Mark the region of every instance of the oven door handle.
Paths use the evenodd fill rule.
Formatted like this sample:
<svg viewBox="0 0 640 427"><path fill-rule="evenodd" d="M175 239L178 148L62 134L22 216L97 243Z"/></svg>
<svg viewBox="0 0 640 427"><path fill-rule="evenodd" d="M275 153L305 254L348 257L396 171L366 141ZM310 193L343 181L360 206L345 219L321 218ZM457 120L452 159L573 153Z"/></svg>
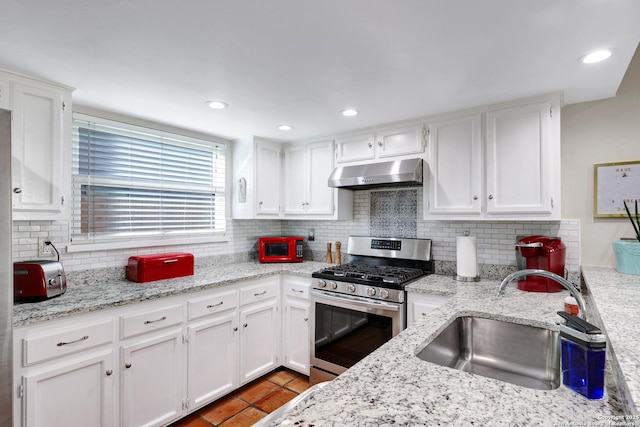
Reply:
<svg viewBox="0 0 640 427"><path fill-rule="evenodd" d="M374 309L382 309L387 311L400 312L400 305L396 304L389 303L382 301L376 303L372 303L367 300L356 297L348 296L349 295L341 296L336 296L320 291L311 290L311 294L323 299L330 301L346 303L353 303L358 304L359 307L364 307Z"/></svg>

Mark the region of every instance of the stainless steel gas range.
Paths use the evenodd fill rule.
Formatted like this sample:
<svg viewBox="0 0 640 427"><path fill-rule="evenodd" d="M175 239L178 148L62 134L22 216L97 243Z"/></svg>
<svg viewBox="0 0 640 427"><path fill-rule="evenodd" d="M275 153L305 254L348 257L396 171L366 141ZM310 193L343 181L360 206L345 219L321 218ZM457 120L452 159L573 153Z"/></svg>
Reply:
<svg viewBox="0 0 640 427"><path fill-rule="evenodd" d="M311 305L311 368L310 379L312 383L329 380L342 373L406 328L406 298L405 285L434 271L431 256L431 240L361 236L349 236L347 250L351 260L348 264L328 266L312 274Z"/></svg>

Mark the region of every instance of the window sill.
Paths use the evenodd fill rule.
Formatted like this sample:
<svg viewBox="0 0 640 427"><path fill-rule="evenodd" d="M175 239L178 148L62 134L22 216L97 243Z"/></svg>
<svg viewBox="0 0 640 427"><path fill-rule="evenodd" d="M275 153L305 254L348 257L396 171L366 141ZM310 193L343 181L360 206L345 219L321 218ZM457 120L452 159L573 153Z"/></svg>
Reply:
<svg viewBox="0 0 640 427"><path fill-rule="evenodd" d="M115 241L91 243L80 243L70 244L66 246L66 253L75 253L95 251L106 250L129 249L153 247L160 247L193 244L227 242L231 239L226 235L219 235L196 237L189 237L166 239L160 240L156 239L142 240Z"/></svg>

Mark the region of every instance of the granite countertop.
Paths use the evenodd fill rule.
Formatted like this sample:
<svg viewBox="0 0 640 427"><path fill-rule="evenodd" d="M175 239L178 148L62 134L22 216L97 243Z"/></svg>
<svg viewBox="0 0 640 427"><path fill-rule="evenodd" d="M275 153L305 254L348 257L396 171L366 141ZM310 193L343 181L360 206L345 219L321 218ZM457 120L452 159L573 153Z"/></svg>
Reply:
<svg viewBox="0 0 640 427"><path fill-rule="evenodd" d="M271 425L322 426L399 426L432 425L483 426L634 425L640 425L636 412L631 411L631 421L624 418L623 406L613 380L614 375L608 367L605 397L600 400L589 400L562 385L557 389L548 391L529 389L422 361L414 356L456 317L467 315L480 316L557 329L556 322L562 319L555 313L563 308L563 298L568 295L567 291L551 294L520 292L514 284L509 285L503 298L496 297L499 281L483 281L476 283L458 283L450 277L433 275L408 285L410 291L452 296L449 302L407 329ZM633 354L635 362L620 364L634 385L638 370L636 350L640 341L618 341L615 333L609 332L618 357L628 358ZM610 268L597 281L622 279ZM618 314L611 313L611 317L603 316L605 323L612 322L611 332L621 318ZM593 293L600 307L599 296L606 294L605 290ZM640 288L640 277L628 280ZM591 270L587 270L589 282L596 281ZM636 305L640 299L634 295Z"/></svg>
<svg viewBox="0 0 640 427"><path fill-rule="evenodd" d="M149 300L230 285L243 280L255 279L280 273L287 273L307 277L327 264L318 262L307 261L300 263L283 264L285 263L264 264L249 262L219 265L197 268L193 276L143 283L138 283L125 280L110 280L106 278L87 276L83 279L69 280L66 293L49 300L32 303L18 303L14 305L13 315L14 327L18 327L49 320Z"/></svg>
<svg viewBox="0 0 640 427"><path fill-rule="evenodd" d="M612 358L607 368L607 383L604 399L589 400L561 385L558 389L547 391L529 389L422 361L414 356L457 316L473 315L556 329L566 292L551 294L521 292L513 284L509 285L503 298L496 297L499 281L485 280L475 283L457 282L448 276L432 275L411 283L407 289L412 292L451 296L446 304L433 311L293 409L271 425L323 426L450 425L505 426L612 425L640 425L640 419L634 402L640 398L640 357L636 351L640 346L640 334L633 323L640 297L640 276L619 275L614 269L584 268L583 272L595 312L589 312L589 320L604 328L608 338L608 356ZM142 284L126 281L99 281L84 279L69 283L67 292L60 297L37 303L14 305L14 325L18 327L81 313L233 284L239 281L286 273L308 277L326 264L306 261L300 264L261 264L250 262L198 268L193 276ZM631 414L632 419L625 419L623 414Z"/></svg>
<svg viewBox="0 0 640 427"><path fill-rule="evenodd" d="M636 322L638 318L638 309L640 305L640 275L619 274L615 269L607 268L586 267L582 269L584 278L601 322L600 327L604 329L612 352L615 356L614 360L617 370L621 374L620 392L630 413L638 414L638 404L640 400L640 331ZM640 425L640 415L636 420L636 425Z"/></svg>

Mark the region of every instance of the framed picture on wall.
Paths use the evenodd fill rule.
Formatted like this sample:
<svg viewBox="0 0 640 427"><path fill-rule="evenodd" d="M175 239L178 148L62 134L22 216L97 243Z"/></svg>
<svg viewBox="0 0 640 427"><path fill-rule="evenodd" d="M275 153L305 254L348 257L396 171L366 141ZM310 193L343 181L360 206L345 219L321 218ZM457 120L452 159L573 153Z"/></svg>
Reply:
<svg viewBox="0 0 640 427"><path fill-rule="evenodd" d="M636 200L640 203L640 161L594 164L594 217L626 217L624 205L625 200L633 213L632 206Z"/></svg>

